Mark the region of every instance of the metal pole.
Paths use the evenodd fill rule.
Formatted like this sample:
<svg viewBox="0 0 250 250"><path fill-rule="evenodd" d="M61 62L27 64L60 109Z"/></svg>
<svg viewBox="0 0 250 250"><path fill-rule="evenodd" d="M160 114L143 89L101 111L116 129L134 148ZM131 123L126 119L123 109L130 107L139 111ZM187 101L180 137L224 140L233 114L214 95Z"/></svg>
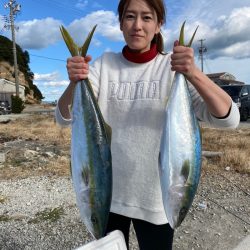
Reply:
<svg viewBox="0 0 250 250"><path fill-rule="evenodd" d="M11 28L13 47L14 66L15 81L16 89L16 96L19 96L19 85L18 70L17 57L16 48L15 35L15 31L14 18L16 14L16 13L20 11L21 5L16 3L16 0L9 0L9 2L4 5L5 8L9 8L10 10L9 18L6 18L6 21L11 23L8 26L6 23L6 27Z"/></svg>
<svg viewBox="0 0 250 250"><path fill-rule="evenodd" d="M10 1L10 15L11 29L13 45L14 64L15 83L16 87L16 96L20 97L19 96L19 86L18 69L17 58L16 49L15 34L15 30L13 14L13 1Z"/></svg>
<svg viewBox="0 0 250 250"><path fill-rule="evenodd" d="M205 39L200 39L202 40L199 40L201 44L201 46L199 48L199 52L201 60L201 70L203 73L203 59L204 61L203 54L205 52L207 52L207 48L203 46L203 41L205 41Z"/></svg>

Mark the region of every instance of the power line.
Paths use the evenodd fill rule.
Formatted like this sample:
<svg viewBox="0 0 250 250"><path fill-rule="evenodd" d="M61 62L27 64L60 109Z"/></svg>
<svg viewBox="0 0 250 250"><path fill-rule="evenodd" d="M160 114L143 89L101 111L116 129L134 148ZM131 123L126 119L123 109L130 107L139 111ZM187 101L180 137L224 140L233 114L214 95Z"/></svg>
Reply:
<svg viewBox="0 0 250 250"><path fill-rule="evenodd" d="M30 56L37 57L45 59L59 61L66 62L66 60L54 58L43 56L31 54L29 54Z"/></svg>
<svg viewBox="0 0 250 250"><path fill-rule="evenodd" d="M212 73L211 69L208 63L208 60L206 60L207 58L206 56L204 62L205 60L206 69L207 67L207 72L208 74Z"/></svg>
<svg viewBox="0 0 250 250"><path fill-rule="evenodd" d="M67 61L62 59L57 58L42 56L43 55L30 54L28 51L29 56L41 58L49 60L60 61L65 63ZM0 52L2 51L4 51L2 52L7 51L5 50L1 48L0 47Z"/></svg>

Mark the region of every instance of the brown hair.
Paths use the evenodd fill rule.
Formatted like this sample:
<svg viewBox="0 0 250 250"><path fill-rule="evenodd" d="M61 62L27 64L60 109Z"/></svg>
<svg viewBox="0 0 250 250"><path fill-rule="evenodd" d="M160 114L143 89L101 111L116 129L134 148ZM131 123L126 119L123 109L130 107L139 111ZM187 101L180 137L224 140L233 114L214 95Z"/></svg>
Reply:
<svg viewBox="0 0 250 250"><path fill-rule="evenodd" d="M166 15L165 6L163 0L144 0L151 8L155 10L157 16L157 20L158 22L163 24L165 23ZM118 7L119 22L122 23L123 16L131 0L120 0ZM163 38L161 34L162 33L159 33L155 35L152 41L152 42L156 43L157 47L157 51L160 53L164 53L164 45Z"/></svg>

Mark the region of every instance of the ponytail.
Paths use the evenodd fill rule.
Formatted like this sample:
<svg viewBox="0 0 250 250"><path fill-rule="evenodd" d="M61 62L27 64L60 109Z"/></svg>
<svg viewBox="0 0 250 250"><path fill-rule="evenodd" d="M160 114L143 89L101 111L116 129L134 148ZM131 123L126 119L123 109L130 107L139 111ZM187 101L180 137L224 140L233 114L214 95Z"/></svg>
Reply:
<svg viewBox="0 0 250 250"><path fill-rule="evenodd" d="M155 35L152 41L152 43L155 43L156 44L157 50L160 54L165 54L164 49L164 41L161 33L159 33Z"/></svg>

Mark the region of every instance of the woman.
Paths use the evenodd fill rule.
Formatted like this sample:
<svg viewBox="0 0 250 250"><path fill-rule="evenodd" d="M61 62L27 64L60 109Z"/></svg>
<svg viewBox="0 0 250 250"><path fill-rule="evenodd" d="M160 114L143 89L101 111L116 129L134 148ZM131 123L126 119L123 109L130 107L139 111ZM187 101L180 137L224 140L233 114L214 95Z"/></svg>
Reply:
<svg viewBox="0 0 250 250"><path fill-rule="evenodd" d="M112 142L111 146L113 173L113 192L111 208L107 232L118 229L123 232L128 247L129 229L132 220L135 229L140 249L172 249L173 236L174 232L169 225L163 207L158 170L158 157L166 100L170 92L174 71L182 72L190 82L189 86L193 101L196 114L199 119L215 126L235 128L239 122L239 113L237 107L232 101L230 97L197 68L194 62L194 53L192 48L179 46L178 41L174 42L173 54L163 54L163 41L159 31L165 20L165 12L163 0L120 0L118 8L120 27L127 45L123 49L122 53L105 53L89 67L91 56L68 58L67 67L70 83L58 102L56 117L59 124L68 125L71 119L68 106L71 104L74 87L76 82L89 77L105 120L112 128Z"/></svg>

